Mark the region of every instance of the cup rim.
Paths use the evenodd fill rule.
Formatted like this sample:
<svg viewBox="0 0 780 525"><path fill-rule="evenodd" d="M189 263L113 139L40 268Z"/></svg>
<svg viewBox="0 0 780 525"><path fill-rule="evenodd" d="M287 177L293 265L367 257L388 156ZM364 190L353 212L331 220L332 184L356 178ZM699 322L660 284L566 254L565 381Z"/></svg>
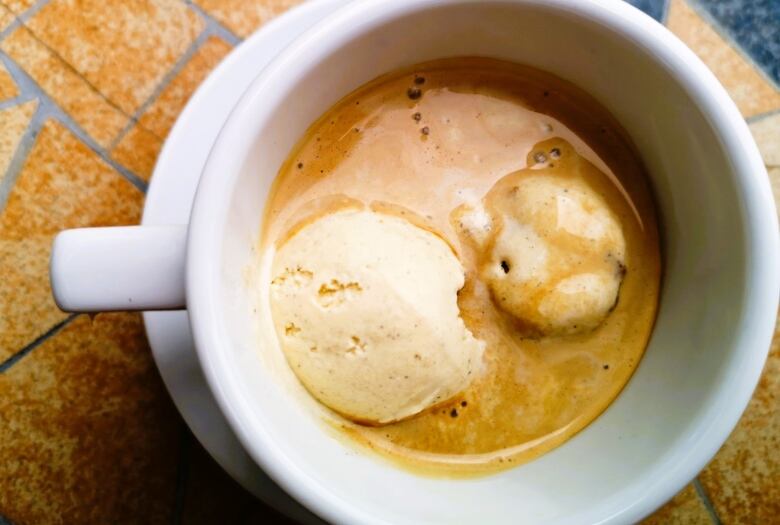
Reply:
<svg viewBox="0 0 780 525"><path fill-rule="evenodd" d="M636 522L667 501L703 468L732 432L752 396L768 352L780 295L780 271L773 262L780 260L780 248L774 200L761 156L747 125L729 95L698 57L668 30L637 9L619 0L490 0L490 4L519 5L540 5L599 22L646 49L691 96L714 129L731 164L745 221L747 263L741 329L734 345L740 367L734 361L729 369L733 372L710 398L705 416L700 416L694 442L674 445L690 449L675 468L656 475L644 486L641 496L598 518L599 523ZM335 49L352 39L344 29L369 19L380 26L395 17L429 7L483 3L478 0L358 0L347 4L305 32L257 75L232 111L217 138L203 172L194 201L188 237L187 260L187 303L198 357L208 383L224 415L250 456L285 490L318 515L330 521L349 523L384 523L322 487L280 452L271 434L248 428L246 408L236 401L239 397L219 348L227 338L219 333L218 283L219 264L216 256L229 200L241 166L253 142L252 121L269 106L267 97L259 96L279 74L304 67L323 49Z"/></svg>

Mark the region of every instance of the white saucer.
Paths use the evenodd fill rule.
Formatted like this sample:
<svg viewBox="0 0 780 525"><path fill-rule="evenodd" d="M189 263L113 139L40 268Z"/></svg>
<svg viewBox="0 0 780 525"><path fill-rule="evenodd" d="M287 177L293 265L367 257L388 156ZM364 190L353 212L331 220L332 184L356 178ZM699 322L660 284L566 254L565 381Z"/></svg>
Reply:
<svg viewBox="0 0 780 525"><path fill-rule="evenodd" d="M215 139L233 107L248 85L273 57L304 31L346 2L342 0L310 0L269 23L239 46L214 70L189 101L170 133L158 158L146 199L142 225L188 224L193 200L202 170ZM186 311L145 312L143 316L153 355L165 384L176 406L200 443L229 474L254 495L293 519L306 523L323 523L279 488L253 461L236 438L218 407L206 382L196 356Z"/></svg>

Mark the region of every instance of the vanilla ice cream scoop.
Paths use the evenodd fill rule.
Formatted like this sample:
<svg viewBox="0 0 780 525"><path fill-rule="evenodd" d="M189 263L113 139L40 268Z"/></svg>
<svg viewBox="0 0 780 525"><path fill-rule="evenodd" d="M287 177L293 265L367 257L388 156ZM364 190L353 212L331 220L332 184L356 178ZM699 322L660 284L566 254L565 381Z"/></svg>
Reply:
<svg viewBox="0 0 780 525"><path fill-rule="evenodd" d="M381 424L403 419L454 396L466 388L480 368L484 344L471 334L460 317L456 294L464 283L464 273L459 261L447 243L438 236L399 217L371 211L353 209L328 214L301 228L279 248L273 260L271 291L271 309L276 330L289 364L308 391L325 405L352 420L372 424Z"/></svg>
<svg viewBox="0 0 780 525"><path fill-rule="evenodd" d="M452 211L451 222L476 255L480 278L487 286L496 305L511 316L520 330L530 336L563 335L590 331L602 323L617 304L621 284L626 271L626 244L619 217L609 204L619 206L623 198L617 186L598 168L579 155L575 148L561 138L553 138L535 145L527 157L528 168L511 173L498 180L479 203L467 202Z"/></svg>
<svg viewBox="0 0 780 525"><path fill-rule="evenodd" d="M591 330L602 322L616 303L625 268L625 240L619 223L602 197L579 178L521 171L504 177L491 190L485 200L493 221L494 236L487 246L481 273L499 307L514 316L521 325L530 331L542 334L568 334Z"/></svg>

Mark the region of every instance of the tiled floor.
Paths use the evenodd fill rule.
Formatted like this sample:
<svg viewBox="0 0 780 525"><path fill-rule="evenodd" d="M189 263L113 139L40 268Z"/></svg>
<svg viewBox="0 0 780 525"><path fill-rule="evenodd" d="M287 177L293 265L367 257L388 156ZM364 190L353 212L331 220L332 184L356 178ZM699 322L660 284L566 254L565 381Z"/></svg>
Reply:
<svg viewBox="0 0 780 525"><path fill-rule="evenodd" d="M48 257L53 234L66 227L138 223L145 189L161 145L187 99L211 69L238 43L260 25L295 4L298 0L0 0L0 524L97 523L253 523L281 518L245 493L214 464L181 422L153 365L138 314L70 316L57 310L48 283ZM778 0L631 0L636 5L664 23L699 54L726 87L749 122L764 156L776 196L780 196L780 11ZM646 522L655 524L780 523L780 339L777 335L757 393L732 437L700 476Z"/></svg>

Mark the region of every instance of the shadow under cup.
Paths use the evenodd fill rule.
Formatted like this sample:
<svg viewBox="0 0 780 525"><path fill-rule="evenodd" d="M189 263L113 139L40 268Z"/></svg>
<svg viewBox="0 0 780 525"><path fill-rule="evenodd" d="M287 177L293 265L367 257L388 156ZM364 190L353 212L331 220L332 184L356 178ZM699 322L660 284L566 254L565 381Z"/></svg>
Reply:
<svg viewBox="0 0 780 525"><path fill-rule="evenodd" d="M223 131L208 164L193 218L196 227L206 223L204 208L224 206L227 213L212 212L199 247L209 247L219 255L204 267L212 284L190 302L200 359L223 410L250 454L289 492L325 518L342 522L576 523L636 521L666 500L691 479L724 441L750 396L764 360L776 299L760 287L777 287L761 260L764 238L773 250L772 233L756 231L767 210L760 181L764 167L735 108L702 64L664 29L625 6L559 0L540 2L400 2L370 2L337 14L303 36L254 82ZM280 166L308 126L344 95L381 74L419 62L455 56L485 56L525 64L551 72L583 88L613 113L635 142L650 176L662 230L664 269L660 310L650 345L633 378L607 411L569 442L530 463L496 475L470 480L442 480L415 476L349 447L325 429L259 355L280 350L258 344L252 312L255 291L246 287L244 275L258 241L265 199ZM229 178L231 190L203 199L203 195ZM213 316L216 330L209 335L198 329L207 315Z"/></svg>

